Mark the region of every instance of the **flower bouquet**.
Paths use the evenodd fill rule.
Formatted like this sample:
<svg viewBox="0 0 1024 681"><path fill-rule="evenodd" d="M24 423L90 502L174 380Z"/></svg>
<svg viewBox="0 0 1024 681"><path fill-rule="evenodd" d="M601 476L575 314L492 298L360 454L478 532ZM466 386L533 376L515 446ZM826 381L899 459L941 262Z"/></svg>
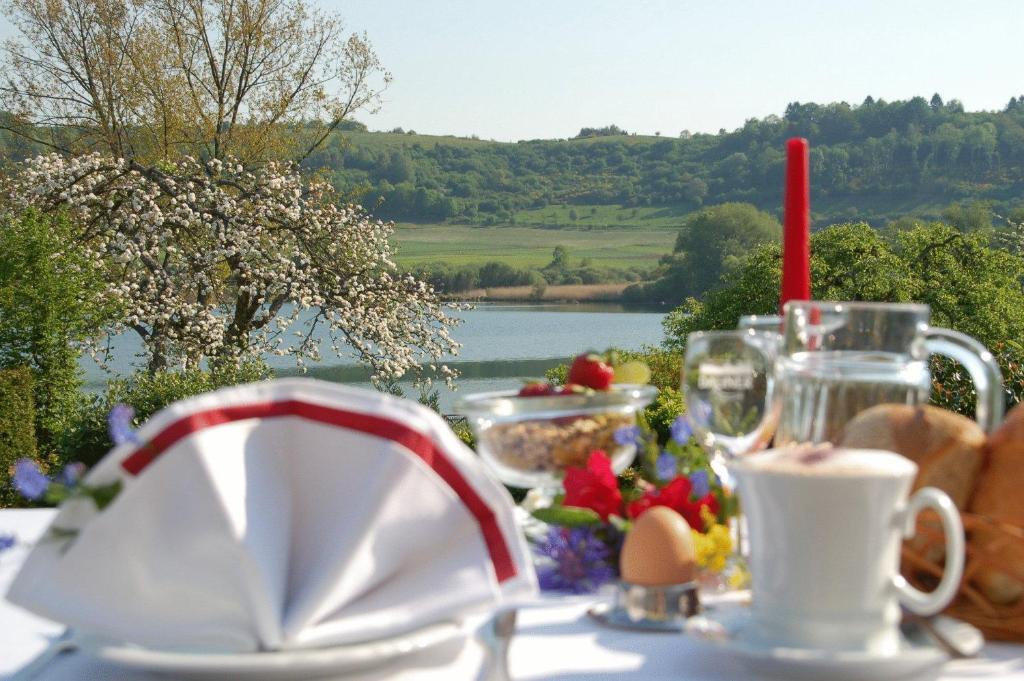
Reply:
<svg viewBox="0 0 1024 681"><path fill-rule="evenodd" d="M693 440L687 419L680 415L673 424L669 440L663 447L641 417L638 425L620 428L614 435L617 443L637 445L638 462L617 478L604 451L591 451L585 467L569 467L563 480L563 492L552 499L535 490L528 494L522 505L533 517L547 525L547 532L533 536L541 589L579 594L592 592L619 577L619 559L625 537L635 520L651 507L666 506L679 513L691 529L700 586L713 589L744 587L747 577L746 569L734 557L732 536L728 523L738 512L736 500L712 472L707 454Z"/></svg>

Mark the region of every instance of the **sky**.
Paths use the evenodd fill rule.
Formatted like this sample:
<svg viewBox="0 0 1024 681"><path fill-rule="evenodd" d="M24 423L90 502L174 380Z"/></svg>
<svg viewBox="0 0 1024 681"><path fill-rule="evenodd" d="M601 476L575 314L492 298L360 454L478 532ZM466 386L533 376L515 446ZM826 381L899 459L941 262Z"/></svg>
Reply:
<svg viewBox="0 0 1024 681"><path fill-rule="evenodd" d="M960 99L968 110L1002 109L1011 96L1024 93L1024 3L1019 0L820 0L816 1L750 0L571 0L321 0L322 7L341 13L350 29L365 31L394 79L379 115L362 118L372 129L411 128L421 133L471 135L500 140L573 137L581 128L615 124L631 132L676 136L683 130L710 132L740 127L747 118L782 114L790 101L861 103L867 95L889 100L932 95Z"/></svg>
<svg viewBox="0 0 1024 681"><path fill-rule="evenodd" d="M355 116L377 131L399 127L429 134L471 135L504 141L572 137L582 128L615 124L631 132L677 136L682 130L709 132L740 127L747 118L781 115L790 101L861 103L867 95L892 100L940 93L944 99L959 98L968 110L1002 109L1010 97L1024 93L1024 0L746 0L310 0L343 18L349 30L366 33L393 79L378 114ZM0 23L0 34L10 34L10 27Z"/></svg>

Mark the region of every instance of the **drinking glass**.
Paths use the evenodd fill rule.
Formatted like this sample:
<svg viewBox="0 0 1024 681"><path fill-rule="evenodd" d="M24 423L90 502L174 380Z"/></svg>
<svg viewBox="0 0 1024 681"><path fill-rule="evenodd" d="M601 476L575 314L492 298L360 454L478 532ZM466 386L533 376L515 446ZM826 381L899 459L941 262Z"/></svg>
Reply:
<svg viewBox="0 0 1024 681"><path fill-rule="evenodd" d="M929 400L931 383L928 360L931 353L947 356L964 366L974 383L977 395L976 420L985 431L1000 423L1003 411L1002 381L1000 369L991 354L977 340L956 331L929 326L930 309L927 305L851 302L791 301L785 305L784 340L777 366L777 398L782 410L775 438L776 446L805 442L839 442L845 425L862 411L882 403L921 404Z"/></svg>
<svg viewBox="0 0 1024 681"><path fill-rule="evenodd" d="M780 342L779 332L747 330L698 332L689 334L683 370L683 388L687 405L687 417L700 444L709 455L711 468L724 487L730 489L735 487L734 480L726 465L727 460L764 448L772 439L778 416L778 409L773 398L775 363ZM732 562L740 566L745 565L747 553L745 519L739 515L732 524L731 530L735 547Z"/></svg>
<svg viewBox="0 0 1024 681"><path fill-rule="evenodd" d="M780 334L782 330L784 321L784 317L780 315L744 315L739 318L737 326L738 330L751 330L768 332Z"/></svg>
<svg viewBox="0 0 1024 681"><path fill-rule="evenodd" d="M772 438L778 413L773 396L775 363L779 337L777 333L749 330L695 332L688 336L683 375L683 387L688 408L687 415L698 441L710 453L712 468L724 483L730 480L723 460L763 448Z"/></svg>

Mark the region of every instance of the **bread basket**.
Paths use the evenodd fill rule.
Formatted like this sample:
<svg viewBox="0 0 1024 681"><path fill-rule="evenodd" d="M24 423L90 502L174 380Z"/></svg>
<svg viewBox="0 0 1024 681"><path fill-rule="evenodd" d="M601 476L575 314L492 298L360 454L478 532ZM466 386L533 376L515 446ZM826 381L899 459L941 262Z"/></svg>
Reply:
<svg viewBox="0 0 1024 681"><path fill-rule="evenodd" d="M1024 528L996 521L981 515L963 512L962 517L968 541L964 573L957 598L948 607L946 614L972 624L982 630L987 639L1024 642L1024 583L1018 579L1024 569ZM930 590L938 583L943 571L944 542L940 525L925 518L919 522L916 537L904 543L902 554L902 573L907 580L919 589Z"/></svg>

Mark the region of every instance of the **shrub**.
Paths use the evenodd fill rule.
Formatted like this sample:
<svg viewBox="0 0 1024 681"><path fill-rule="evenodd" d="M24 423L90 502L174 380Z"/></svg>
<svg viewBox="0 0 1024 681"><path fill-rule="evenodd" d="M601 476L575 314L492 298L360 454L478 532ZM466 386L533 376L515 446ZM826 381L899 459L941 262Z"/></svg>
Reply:
<svg viewBox="0 0 1024 681"><path fill-rule="evenodd" d="M659 389L658 395L653 403L647 407L643 413L649 427L657 433L659 442L664 443L669 439L671 425L677 417L686 412L685 399L681 391L677 388L666 387Z"/></svg>
<svg viewBox="0 0 1024 681"><path fill-rule="evenodd" d="M15 461L20 458L27 457L33 459L37 458L35 427L35 412L31 371L26 367L0 370L0 452L0 508L7 507L18 504L20 499L12 485L12 472Z"/></svg>
<svg viewBox="0 0 1024 681"><path fill-rule="evenodd" d="M811 235L812 298L819 300L840 300L926 303L932 310L932 325L952 328L972 336L988 347L1001 365L1006 389L1006 407L1010 407L1024 399L1024 351L1014 343L1024 336L1024 295L1020 283L1024 275L1024 259L991 246L987 235L980 233L965 234L939 222L926 225L919 224L885 237L865 224L833 225ZM734 328L741 314L772 314L776 309L782 257L777 243L755 248L723 280L723 285L700 300L690 299L665 317L666 346L682 352L689 331ZM942 358L932 358L933 400L942 407L973 415L975 396L969 377L963 369Z"/></svg>
<svg viewBox="0 0 1024 681"><path fill-rule="evenodd" d="M536 300L541 300L545 293L548 285L545 277L538 272L535 271L530 273L531 299Z"/></svg>
<svg viewBox="0 0 1024 681"><path fill-rule="evenodd" d="M158 372L154 374L138 373L126 379L115 379L108 384L106 394L89 397L76 422L61 443L62 458L66 461L80 461L91 466L101 459L112 446L107 430L107 416L111 408L117 404L127 404L135 410L136 423L141 423L164 407L178 400L224 387L266 379L271 375L268 367L260 362L252 362L236 367L230 366L209 370L194 369Z"/></svg>
<svg viewBox="0 0 1024 681"><path fill-rule="evenodd" d="M471 427L465 419L460 418L456 420L448 420L449 425L459 439L470 448L475 450L476 446L476 440Z"/></svg>
<svg viewBox="0 0 1024 681"><path fill-rule="evenodd" d="M5 215L0 221L0 321L0 368L26 367L32 372L35 435L39 449L48 456L54 453L57 440L72 421L79 401L80 371L77 363L82 341L99 333L115 312L101 294L104 272L78 250L67 245L74 242L72 228L65 218L28 211L20 215Z"/></svg>

